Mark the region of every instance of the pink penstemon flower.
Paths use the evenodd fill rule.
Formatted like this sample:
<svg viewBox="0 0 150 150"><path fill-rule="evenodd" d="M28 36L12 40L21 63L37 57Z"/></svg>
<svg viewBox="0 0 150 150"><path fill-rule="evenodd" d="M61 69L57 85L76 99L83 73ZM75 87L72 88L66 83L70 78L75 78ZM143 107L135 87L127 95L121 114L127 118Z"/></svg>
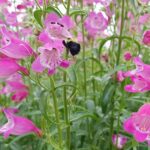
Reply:
<svg viewBox="0 0 150 150"><path fill-rule="evenodd" d="M150 143L150 137L149 139L150 131L150 103L145 103L147 104L142 105L138 111L138 112L132 114L129 118L124 121L124 130L129 133L132 134L133 134L134 137L137 142L142 142L147 141L149 145Z"/></svg>
<svg viewBox="0 0 150 150"><path fill-rule="evenodd" d="M39 136L42 136L42 132L39 128L38 129L32 121L24 117L19 116L14 113L17 113L18 111L18 109L12 108L3 108L2 110L4 113L8 121L7 123L0 127L0 134L3 134L4 136L4 138L8 138L11 135L23 135L29 133L34 133Z"/></svg>
<svg viewBox="0 0 150 150"><path fill-rule="evenodd" d="M36 55L32 48L25 42L20 40L20 39L15 36L10 32L7 30L5 26L2 26L0 32L1 30L1 33L3 37L3 41L5 42L3 46L0 48L0 52L5 55L12 58L17 59L21 59L34 55L34 56Z"/></svg>
<svg viewBox="0 0 150 150"><path fill-rule="evenodd" d="M62 59L62 53L64 48L61 41L53 41L55 42L45 44L45 45L39 48L40 55L37 58L33 63L32 65L32 69L36 72L42 72L46 69L48 70L48 74L50 75L55 73L56 72L56 68L60 66L61 67L65 68L69 67L70 64L69 61Z"/></svg>
<svg viewBox="0 0 150 150"><path fill-rule="evenodd" d="M118 71L117 74L117 79L120 83L121 82L125 79L124 72L122 71Z"/></svg>
<svg viewBox="0 0 150 150"><path fill-rule="evenodd" d="M1 89L3 90L0 90L0 94L12 94L12 95L11 99L15 102L20 102L25 99L28 95L29 91L28 93L28 88L23 82L21 75L18 73L14 73L16 74L13 74L8 78L5 80L6 85Z"/></svg>
<svg viewBox="0 0 150 150"><path fill-rule="evenodd" d="M143 37L143 41L142 39L143 44L148 45L146 46L150 46L150 30L148 30L144 32Z"/></svg>
<svg viewBox="0 0 150 150"><path fill-rule="evenodd" d="M130 77L130 78L132 82L132 84L127 85L123 88L128 92L136 93L139 92L145 92L150 90L150 65L146 64L143 63L139 57L134 57L133 60L134 64L135 62L136 68L136 69L124 72L118 72L118 79L119 81L123 81L126 77Z"/></svg>
<svg viewBox="0 0 150 150"><path fill-rule="evenodd" d="M100 34L102 34L100 33L106 29L108 25L108 21L101 12L98 13L92 12L91 11L86 19L84 24L86 29L87 30L89 35L94 38L95 37Z"/></svg>
<svg viewBox="0 0 150 150"><path fill-rule="evenodd" d="M39 40L43 42L43 43L47 43L48 41L55 40L63 40L67 38L72 38L72 36L70 32L68 31L74 27L74 23L69 16L64 16L61 18L54 13L49 13L44 22L45 28L41 33L39 37Z"/></svg>
<svg viewBox="0 0 150 150"><path fill-rule="evenodd" d="M19 71L23 72L24 74L28 75L29 73L27 69L19 65L16 60L6 57L0 57L0 69L1 67L0 72L0 77L1 79L5 79L9 77L13 74Z"/></svg>

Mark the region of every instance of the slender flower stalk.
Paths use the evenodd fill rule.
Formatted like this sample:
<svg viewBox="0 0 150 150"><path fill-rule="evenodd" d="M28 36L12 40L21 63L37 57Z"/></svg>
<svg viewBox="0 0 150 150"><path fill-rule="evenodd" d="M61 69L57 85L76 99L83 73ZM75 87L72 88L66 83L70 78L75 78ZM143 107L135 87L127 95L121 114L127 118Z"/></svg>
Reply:
<svg viewBox="0 0 150 150"><path fill-rule="evenodd" d="M117 67L119 65L121 52L122 40L122 36L124 25L124 19L125 5L125 0L122 0L122 6L121 10L122 8L121 17L121 24L120 31L118 48L117 56L116 65ZM114 126L113 128L114 122L114 99L112 99L112 105L111 103L112 107L111 106L112 110L111 119L110 134L110 140L112 137L113 132L114 128L113 130ZM112 142L110 145L110 150L112 150ZM116 80L115 84L117 84L118 81Z"/></svg>
<svg viewBox="0 0 150 150"><path fill-rule="evenodd" d="M38 0L35 0L36 5L40 8L39 9L43 10L42 9L41 6L39 4Z"/></svg>
<svg viewBox="0 0 150 150"><path fill-rule="evenodd" d="M95 85L95 81L96 80L92 79L92 83L93 93L94 94L93 97L94 102L96 103L95 91L96 91ZM94 73L94 63L93 58L94 60L94 55L93 51L92 52L92 76ZM93 46L94 42L92 39L91 44L91 51L92 49L93 50Z"/></svg>
<svg viewBox="0 0 150 150"><path fill-rule="evenodd" d="M85 36L84 23L84 17L82 14L81 18L82 30L82 46L83 52L82 59L84 60L85 59L85 39L84 34ZM84 87L85 101L87 96L87 91L86 78L87 74L86 76L86 62L84 61L83 66L84 71L83 69L84 75ZM83 0L81 0L81 9L83 9Z"/></svg>
<svg viewBox="0 0 150 150"><path fill-rule="evenodd" d="M58 133L59 145L60 150L62 147L62 132L59 118L59 114L58 107L57 98L55 92L55 85L53 77L50 78L50 79L52 91L51 93L52 93L54 107L56 120Z"/></svg>
<svg viewBox="0 0 150 150"><path fill-rule="evenodd" d="M70 136L71 132L70 134L70 129L69 116L68 109L67 94L67 87L65 86L63 90L63 94L64 106L64 112L65 122L67 126L66 130L67 138L66 142L67 148L69 150L70 150L71 137ZM67 7L67 15L69 15L70 5L70 0L68 0ZM67 81L67 76L66 72L64 72L63 79L64 83L68 82ZM66 51L66 61L68 58L68 54Z"/></svg>

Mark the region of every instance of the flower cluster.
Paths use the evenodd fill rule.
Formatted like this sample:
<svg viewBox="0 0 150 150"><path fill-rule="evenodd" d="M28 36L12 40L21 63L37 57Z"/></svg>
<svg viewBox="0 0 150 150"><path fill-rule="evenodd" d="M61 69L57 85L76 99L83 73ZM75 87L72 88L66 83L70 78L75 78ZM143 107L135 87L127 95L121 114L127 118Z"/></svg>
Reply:
<svg viewBox="0 0 150 150"><path fill-rule="evenodd" d="M40 33L39 37L39 41L43 44L38 50L40 54L39 55L33 63L32 65L32 69L36 72L42 72L46 69L48 70L48 74L51 75L55 73L57 67L61 67L65 68L69 67L70 63L68 60L64 60L62 57L64 48L63 41L64 40L73 38L70 32L68 31L74 27L74 22L68 16L64 16L61 18L57 15L54 13L49 13L44 22L45 27L43 31Z"/></svg>
<svg viewBox="0 0 150 150"><path fill-rule="evenodd" d="M126 121L125 119L124 126L124 130L129 133L133 135L137 142L142 142L147 141L149 145L150 143L150 103L147 103L140 107L140 110L139 108L138 112L132 114L131 117L129 117Z"/></svg>
<svg viewBox="0 0 150 150"><path fill-rule="evenodd" d="M146 64L143 63L139 57L135 57L134 59L133 57L133 60L136 66L136 69L129 71L125 72L119 71L118 74L118 81L123 81L126 77L130 77L131 80L133 84L127 85L125 86L125 90L128 92L136 93L139 92L145 92L150 90L150 81L149 77L150 73L150 65Z"/></svg>

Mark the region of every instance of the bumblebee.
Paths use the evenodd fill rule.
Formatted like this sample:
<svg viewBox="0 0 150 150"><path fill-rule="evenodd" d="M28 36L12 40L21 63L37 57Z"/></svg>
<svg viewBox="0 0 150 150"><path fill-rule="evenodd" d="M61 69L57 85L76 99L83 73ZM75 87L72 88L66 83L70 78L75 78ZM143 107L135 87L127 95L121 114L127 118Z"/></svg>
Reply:
<svg viewBox="0 0 150 150"><path fill-rule="evenodd" d="M69 41L65 42L63 39L63 44L66 48L68 51L69 52L70 52L72 56L73 56L77 55L80 51L80 47L81 48L79 43L73 42L74 41Z"/></svg>

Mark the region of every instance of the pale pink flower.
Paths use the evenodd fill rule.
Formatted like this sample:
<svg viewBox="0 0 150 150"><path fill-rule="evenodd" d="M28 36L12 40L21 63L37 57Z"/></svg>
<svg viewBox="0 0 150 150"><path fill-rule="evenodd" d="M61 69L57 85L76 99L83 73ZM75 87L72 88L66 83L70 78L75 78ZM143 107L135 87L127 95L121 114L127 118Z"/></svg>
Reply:
<svg viewBox="0 0 150 150"><path fill-rule="evenodd" d="M17 109L11 108L3 108L2 111L3 111L5 115L8 120L8 122L2 126L0 128L0 134L3 134L4 136L4 138L8 138L11 135L22 135L30 133L34 133L39 136L42 136L42 132L39 128L38 129L32 121L24 117L18 116L14 114L18 112L18 110Z"/></svg>
<svg viewBox="0 0 150 150"><path fill-rule="evenodd" d="M143 36L143 40L142 41L145 45L150 46L150 30L148 30L144 32Z"/></svg>
<svg viewBox="0 0 150 150"><path fill-rule="evenodd" d="M127 138L124 136L120 134L116 135L118 134L114 134L112 137L112 141L113 145L117 147L118 149L122 149L126 143L127 142ZM117 144L117 145L116 146L116 144Z"/></svg>
<svg viewBox="0 0 150 150"><path fill-rule="evenodd" d="M130 77L131 80L133 84L126 85L125 88L126 91L135 93L136 92L145 92L150 90L150 65L146 64L143 63L139 57L135 57L133 60L136 66L136 69L129 71L125 72L124 75L126 77Z"/></svg>
<svg viewBox="0 0 150 150"><path fill-rule="evenodd" d="M122 71L118 71L117 74L117 79L120 83L121 82L125 79L124 72Z"/></svg>
<svg viewBox="0 0 150 150"><path fill-rule="evenodd" d="M68 38L72 38L72 36L70 32L69 31L70 29L74 27L74 23L70 17L68 16L64 16L61 18L54 13L50 13L46 18L44 24L45 26L45 30L42 32L48 35L47 36L51 39L60 39L62 40Z"/></svg>
<svg viewBox="0 0 150 150"><path fill-rule="evenodd" d="M124 126L124 130L129 133L132 134L133 134L134 137L137 142L141 142L148 141L149 144L150 138L149 139L150 131L150 103L145 103L147 104L142 105L138 111L139 112L133 113L126 121L125 119Z"/></svg>
<svg viewBox="0 0 150 150"><path fill-rule="evenodd" d="M148 13L145 14L140 16L138 22L140 25L143 25L149 22L150 22L150 14Z"/></svg>
<svg viewBox="0 0 150 150"><path fill-rule="evenodd" d="M19 13L17 12L11 12L11 13L6 9L2 10L4 11L3 16L4 14L6 24L8 25L15 26L15 27L19 25L17 17Z"/></svg>
<svg viewBox="0 0 150 150"><path fill-rule="evenodd" d="M134 59L133 60L136 66L136 69L129 71L128 70L125 74L126 77L136 76L134 77L141 77L145 80L149 82L150 82L150 65L146 64L145 65L139 57L134 57Z"/></svg>
<svg viewBox="0 0 150 150"><path fill-rule="evenodd" d="M146 92L150 90L150 82L146 81L144 78L137 76L138 77L132 76L129 78L132 80L132 84L127 85L123 88L128 92L136 93L139 92Z"/></svg>
<svg viewBox="0 0 150 150"><path fill-rule="evenodd" d="M97 35L101 34L101 32L102 32L106 29L108 25L108 21L101 12L98 13L92 12L91 11L86 19L84 24L86 29L91 37L95 37Z"/></svg>
<svg viewBox="0 0 150 150"><path fill-rule="evenodd" d="M56 40L54 41L50 43L48 43L43 46L39 48L40 55L37 58L33 63L32 65L32 69L36 72L42 72L46 69L48 69L48 74L50 75L54 73L55 73L56 68L60 66L60 67L64 67L65 68L69 67L69 61L65 60L62 59L62 53L64 48L62 44L62 41L61 41Z"/></svg>
<svg viewBox="0 0 150 150"><path fill-rule="evenodd" d="M28 88L23 82L20 74L16 73L12 75L7 79L6 80L6 85L2 88L4 89L0 90L0 94L12 94L12 95L11 99L16 102L20 102L25 99L28 95Z"/></svg>

